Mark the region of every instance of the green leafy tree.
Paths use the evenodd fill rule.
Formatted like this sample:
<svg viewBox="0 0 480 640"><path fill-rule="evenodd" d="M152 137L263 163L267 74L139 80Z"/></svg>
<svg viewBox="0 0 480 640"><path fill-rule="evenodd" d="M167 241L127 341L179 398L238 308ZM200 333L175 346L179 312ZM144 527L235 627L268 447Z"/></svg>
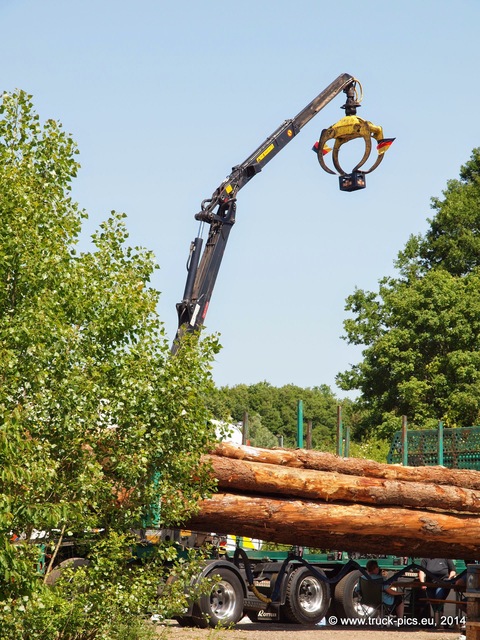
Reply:
<svg viewBox="0 0 480 640"><path fill-rule="evenodd" d="M399 276L381 279L378 292L356 291L347 300L347 309L352 315L345 321L346 337L350 343L365 346L362 361L337 377L342 389L360 390L361 396L358 404L362 417L359 433L375 431L378 435L387 437L400 427L401 416L406 414L412 427L429 428L443 420L446 426L468 426L479 422L480 410L480 149L475 149L469 162L461 168L459 180L449 180L442 199L431 199L435 214L425 235L412 236L399 254L396 264Z"/></svg>
<svg viewBox="0 0 480 640"><path fill-rule="evenodd" d="M186 517L210 486L199 458L214 435L205 401L211 390L210 362L218 344L213 338L198 342L188 335L176 357L171 359L164 329L156 311L159 294L148 285L156 265L151 251L128 247L124 215L113 212L94 235L92 252L77 252L76 246L85 214L71 198L71 183L78 170L76 144L53 119L41 125L29 95L21 91L4 95L0 111L0 470L0 624L3 638L22 638L30 626L39 638L117 638L114 628L119 615L124 615L122 626L139 624L137 616L152 607L160 570L169 552L159 551L154 569L130 572L132 540L128 529L139 526L145 514L161 511L162 523L173 524ZM45 591L38 569L41 546L30 543L34 531L56 531L60 539L100 527L103 531L89 546L90 566L77 573L81 583L76 596L61 589ZM85 598L89 599L89 635L79 636L86 621ZM53 545L49 550L60 559L63 552ZM156 607L169 608L167 596Z"/></svg>

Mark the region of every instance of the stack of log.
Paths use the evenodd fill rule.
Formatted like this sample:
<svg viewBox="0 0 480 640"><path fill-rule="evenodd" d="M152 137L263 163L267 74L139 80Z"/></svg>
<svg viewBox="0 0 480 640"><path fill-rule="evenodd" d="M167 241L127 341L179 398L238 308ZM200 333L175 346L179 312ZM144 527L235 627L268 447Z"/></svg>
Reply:
<svg viewBox="0 0 480 640"><path fill-rule="evenodd" d="M241 535L279 543L356 552L416 557L480 558L480 472L439 467L407 467L351 458L342 458L331 454L310 450L262 449L221 442L207 459L218 482L218 492L201 503L199 512L187 525L198 530Z"/></svg>

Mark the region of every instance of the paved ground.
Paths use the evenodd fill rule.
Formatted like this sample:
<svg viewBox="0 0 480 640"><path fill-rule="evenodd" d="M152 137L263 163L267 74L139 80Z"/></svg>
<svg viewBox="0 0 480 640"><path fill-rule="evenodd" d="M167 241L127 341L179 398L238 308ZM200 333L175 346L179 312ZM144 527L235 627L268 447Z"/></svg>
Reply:
<svg viewBox="0 0 480 640"><path fill-rule="evenodd" d="M459 636L459 631L450 629L446 630L428 629L423 628L381 629L369 627L336 627L322 626L308 627L297 625L288 625L277 623L254 624L245 619L229 630L211 629L201 629L181 628L174 620L158 626L159 638L167 640L305 640L350 640L359 638L361 640L457 640Z"/></svg>

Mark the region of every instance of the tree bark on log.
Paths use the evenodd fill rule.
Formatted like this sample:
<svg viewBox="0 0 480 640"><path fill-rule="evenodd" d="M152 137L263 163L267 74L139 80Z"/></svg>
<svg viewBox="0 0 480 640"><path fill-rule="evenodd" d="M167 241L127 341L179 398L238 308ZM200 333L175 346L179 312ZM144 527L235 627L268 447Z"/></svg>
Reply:
<svg viewBox="0 0 480 640"><path fill-rule="evenodd" d="M422 510L403 509L395 507L375 507L355 504L343 505L312 501L217 493L210 499L201 501L199 513L184 525L196 530L241 535L284 544L303 545L317 548L380 554L393 554L398 556L467 558L478 557L480 550L480 516L458 514L454 515Z"/></svg>
<svg viewBox="0 0 480 640"><path fill-rule="evenodd" d="M335 472L349 475L405 481L457 486L474 490L480 490L480 471L464 469L448 469L440 466L412 467L378 463L374 461L355 458L344 458L328 453L310 450L274 449L263 449L223 442L218 444L212 453L223 457L254 462L273 464L287 467L311 469Z"/></svg>
<svg viewBox="0 0 480 640"><path fill-rule="evenodd" d="M378 463L367 460L340 457L312 450L262 449L220 442L208 458L221 489L226 491L200 503L200 512L186 525L200 530L248 536L272 542L337 550L416 557L438 557L471 558L480 556L480 472L439 467L408 467Z"/></svg>
<svg viewBox="0 0 480 640"><path fill-rule="evenodd" d="M405 507L453 512L461 512L480 513L480 492L455 486L363 476L354 476L335 472L280 466L276 464L252 462L213 455L205 457L211 464L220 489L259 494L266 496L274 494L286 497L292 496L312 500L321 500L329 502L348 502L381 505L395 505Z"/></svg>

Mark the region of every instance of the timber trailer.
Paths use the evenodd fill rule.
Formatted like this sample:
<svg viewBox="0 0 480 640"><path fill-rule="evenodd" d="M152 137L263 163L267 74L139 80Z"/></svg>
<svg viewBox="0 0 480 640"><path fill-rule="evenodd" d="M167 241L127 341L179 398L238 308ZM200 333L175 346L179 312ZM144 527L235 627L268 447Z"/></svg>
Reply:
<svg viewBox="0 0 480 640"><path fill-rule="evenodd" d="M139 530L136 556L148 555L148 547L162 540L174 543L180 552L210 543L213 554L193 581L198 582L204 578L215 578L215 585L211 591L192 602L178 619L181 625L202 627L235 624L246 614L252 621L280 621L306 625L319 623L328 615L330 625L343 617L359 619L368 615L368 610L360 606L356 586L368 560L374 557L390 580L410 580L418 575L418 565L414 558L379 555L375 556L335 551L320 553L297 546L287 551L242 548L242 539L237 537L235 550L229 551L225 546L227 536L223 534L208 534L182 530L152 528ZM346 94L345 118L323 132L315 149L321 166L327 171L323 157L329 150L325 141L334 137L333 163L339 175L340 190L353 191L366 188L365 175L377 167L393 139L384 139L382 129L356 117L356 109L360 106L357 91L358 80L348 74L341 74L296 116L280 125L243 163L235 167L210 198L201 202L201 211L195 215L202 230L205 223L210 227L204 250L200 232L191 244L187 268L187 278L182 301L177 304L178 328L172 347L173 355L180 348L181 336L187 332L199 332L202 328L230 232L235 221L237 193L280 151L285 147L314 116L342 91ZM53 584L64 567L86 565L90 540L78 537L60 542L54 570L48 574L47 583ZM338 151L341 145L357 136L365 139L365 155L348 175L341 168L338 159ZM39 571L45 571L47 554L50 542L44 532L39 532L35 541L44 552L39 564ZM370 154L372 136L377 140L378 158L367 172L360 169ZM414 603L409 601L406 612L414 612ZM457 565L457 574L465 569L461 560ZM398 443L394 449L398 454Z"/></svg>
<svg viewBox="0 0 480 640"><path fill-rule="evenodd" d="M211 593L190 604L189 608L179 620L180 624L201 626L236 623L246 614L254 622L280 621L306 625L319 623L324 619L330 625L348 619L354 624L369 616L370 609L361 603L357 587L360 576L365 574L365 566L370 558L376 559L387 582L417 580L421 559L386 555L366 555L336 551L322 553L296 546L287 551L242 548L246 539L239 537L235 539L237 547L231 550L225 550L226 536L217 535L213 537L215 557L207 561L199 578L218 576L219 580ZM401 431L394 434L387 460L390 464L407 464L411 466L427 466L440 464L448 468L480 469L480 427L445 429L440 422L438 430ZM413 620L433 621L425 611L415 591L406 589L405 594L405 615ZM197 534L190 531L171 531L172 537L180 547L198 546L203 534ZM446 604L443 621L450 626L465 625L465 616L451 604ZM464 560L454 560L458 577L467 570Z"/></svg>

